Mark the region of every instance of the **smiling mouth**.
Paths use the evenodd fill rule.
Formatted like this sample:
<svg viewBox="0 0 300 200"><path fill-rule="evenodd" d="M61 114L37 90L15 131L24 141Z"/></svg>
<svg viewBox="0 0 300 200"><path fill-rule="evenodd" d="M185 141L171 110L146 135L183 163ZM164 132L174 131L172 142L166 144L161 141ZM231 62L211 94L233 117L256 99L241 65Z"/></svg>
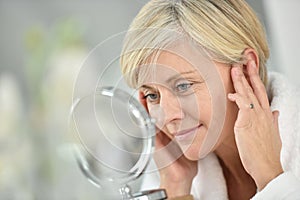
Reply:
<svg viewBox="0 0 300 200"><path fill-rule="evenodd" d="M189 138L189 136L195 135L194 134L198 128L199 128L203 125L201 124L197 126L190 129L183 130L178 132L174 134L174 137L178 140L183 140Z"/></svg>

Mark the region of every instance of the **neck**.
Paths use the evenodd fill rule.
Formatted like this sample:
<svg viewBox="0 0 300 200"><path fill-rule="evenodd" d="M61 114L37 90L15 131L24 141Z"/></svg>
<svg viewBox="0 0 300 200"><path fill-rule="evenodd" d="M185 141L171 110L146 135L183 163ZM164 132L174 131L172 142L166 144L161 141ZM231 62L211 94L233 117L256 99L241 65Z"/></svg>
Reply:
<svg viewBox="0 0 300 200"><path fill-rule="evenodd" d="M223 169L224 173L227 173L224 175L230 175L235 179L236 179L238 182L241 177L241 174L245 174L246 172L242 164L239 154L234 138L229 142L227 141L226 143L220 144L219 148L215 150L215 152L219 159L221 166Z"/></svg>
<svg viewBox="0 0 300 200"><path fill-rule="evenodd" d="M222 166L224 176L226 181L228 193L230 199L248 199L255 194L256 190L256 186L254 181L250 175L246 172L241 161L237 147L234 138L232 138L231 142L227 143L220 144L220 145L215 151L216 155L217 155L220 162L221 168Z"/></svg>

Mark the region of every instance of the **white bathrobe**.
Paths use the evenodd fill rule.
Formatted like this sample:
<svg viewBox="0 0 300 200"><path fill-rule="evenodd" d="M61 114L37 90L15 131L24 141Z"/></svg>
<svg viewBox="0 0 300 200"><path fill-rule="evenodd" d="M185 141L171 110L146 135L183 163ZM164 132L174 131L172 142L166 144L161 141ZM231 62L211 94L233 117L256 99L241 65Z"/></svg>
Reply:
<svg viewBox="0 0 300 200"><path fill-rule="evenodd" d="M269 98L271 102L271 110L279 110L279 126L282 143L281 161L284 171L284 173L280 175L269 183L264 189L256 194L251 200L275 200L280 199L293 200L300 199L300 104L295 100L299 99L299 93L290 85L287 82L280 74L272 72L273 73L269 73L269 84L267 89ZM222 169L216 156L214 153L210 153L207 157L198 161L198 173L194 179L191 192L193 195L195 200L228 200L226 184L223 174ZM144 188L152 188L159 185L159 180L158 175L153 174L145 177Z"/></svg>

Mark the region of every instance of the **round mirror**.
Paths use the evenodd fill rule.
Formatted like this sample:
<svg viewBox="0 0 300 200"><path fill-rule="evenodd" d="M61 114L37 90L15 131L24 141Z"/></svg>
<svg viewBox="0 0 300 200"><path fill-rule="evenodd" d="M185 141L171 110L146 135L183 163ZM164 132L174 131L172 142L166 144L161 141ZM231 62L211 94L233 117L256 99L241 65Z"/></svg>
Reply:
<svg viewBox="0 0 300 200"><path fill-rule="evenodd" d="M72 130L76 139L75 154L78 163L81 170L90 181L97 186L113 191L123 188L129 182L135 179L141 175L145 169L150 159L154 149L155 126L145 109L133 96L122 90L111 87L100 87L92 94L76 100L72 106L71 119Z"/></svg>

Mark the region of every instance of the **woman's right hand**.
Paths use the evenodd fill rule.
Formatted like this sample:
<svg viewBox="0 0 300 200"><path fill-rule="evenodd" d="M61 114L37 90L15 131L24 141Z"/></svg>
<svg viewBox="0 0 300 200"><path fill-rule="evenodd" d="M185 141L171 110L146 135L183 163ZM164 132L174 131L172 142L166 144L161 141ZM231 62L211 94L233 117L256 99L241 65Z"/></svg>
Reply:
<svg viewBox="0 0 300 200"><path fill-rule="evenodd" d="M193 179L197 173L197 161L192 161L187 159L184 155L179 147L175 141L172 142L172 139L168 135L161 131L159 131L156 136L156 152L154 155L154 159L159 170L160 178L160 187L166 189L168 198L176 197L190 194Z"/></svg>

